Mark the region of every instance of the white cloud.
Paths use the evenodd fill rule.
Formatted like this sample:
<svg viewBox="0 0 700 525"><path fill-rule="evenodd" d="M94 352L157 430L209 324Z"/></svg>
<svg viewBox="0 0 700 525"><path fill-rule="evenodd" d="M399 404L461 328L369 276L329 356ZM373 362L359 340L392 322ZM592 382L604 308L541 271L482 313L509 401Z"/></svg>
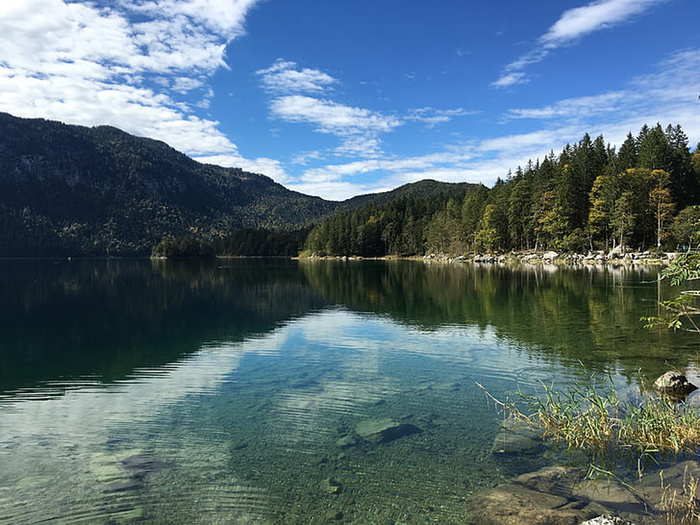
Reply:
<svg viewBox="0 0 700 525"><path fill-rule="evenodd" d="M374 133L389 132L401 124L399 119L391 116L387 116L365 109L347 106L329 100L319 99L302 95L290 95L274 99L270 105L273 116L289 122L301 122L315 125L318 132L329 133L344 136L366 132Z"/></svg>
<svg viewBox="0 0 700 525"><path fill-rule="evenodd" d="M560 17L537 42L537 47L533 50L507 65L498 79L491 84L493 87L502 88L528 82L524 69L545 59L553 49L569 44L589 34L616 26L648 11L653 7L668 0L597 0L584 6L567 10Z"/></svg>
<svg viewBox="0 0 700 525"><path fill-rule="evenodd" d="M430 129L434 128L438 124L449 122L456 117L476 114L476 111L467 111L462 108L454 109L438 109L427 107L415 109L409 111L409 115L405 118L408 120L422 122Z"/></svg>
<svg viewBox="0 0 700 525"><path fill-rule="evenodd" d="M529 80L523 72L512 72L503 74L499 79L492 83L493 87L503 88L508 87L519 84L524 84L529 82Z"/></svg>
<svg viewBox="0 0 700 525"><path fill-rule="evenodd" d="M163 140L177 149L192 155L223 155L240 158L235 145L218 130L218 122L194 115L197 107L207 107L213 93L206 80L218 69L225 66L225 46L243 32L244 17L257 0L117 0L102 4L61 0L14 0L0 3L0 104L0 110L24 117L42 117L83 125L111 124L134 134ZM191 103L177 96L199 94L199 102Z"/></svg>
<svg viewBox="0 0 700 525"><path fill-rule="evenodd" d="M589 117L595 114L613 112L618 110L620 106L625 100L629 101L638 97L635 93L627 91L619 91L600 95L580 97L559 101L552 105L543 108L527 109L513 109L509 110L508 118L521 119L543 119L564 118L568 119L584 117Z"/></svg>
<svg viewBox="0 0 700 525"><path fill-rule="evenodd" d="M599 0L581 7L566 10L556 23L540 38L540 42L547 48L554 48L594 32L609 28L627 21L634 16L640 14L667 0Z"/></svg>
<svg viewBox="0 0 700 525"><path fill-rule="evenodd" d="M235 153L230 155L219 155L199 156L193 157L199 162L226 167L237 167L249 172L265 175L271 178L276 182L281 183L286 183L293 180L291 176L284 169L280 161L264 157L255 159L247 159Z"/></svg>
<svg viewBox="0 0 700 525"><path fill-rule="evenodd" d="M261 78L263 86L269 91L275 94L305 93L312 92L322 92L327 88L338 82L336 79L325 73L315 69L304 68L299 70L295 62L278 59L273 65L268 68L257 71L257 73Z"/></svg>

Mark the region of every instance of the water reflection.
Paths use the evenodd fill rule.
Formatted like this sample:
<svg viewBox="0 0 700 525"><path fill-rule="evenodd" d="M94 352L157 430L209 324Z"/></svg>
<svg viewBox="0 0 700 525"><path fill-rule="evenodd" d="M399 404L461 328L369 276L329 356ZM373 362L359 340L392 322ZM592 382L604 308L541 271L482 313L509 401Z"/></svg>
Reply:
<svg viewBox="0 0 700 525"><path fill-rule="evenodd" d="M271 519L279 523L313 522L331 504L340 513L356 515L359 522L400 518L412 524L429 516L451 522L465 520L463 499L480 486L498 481L501 470L486 453L496 429L495 415L475 386L475 378L489 378L500 391L519 375L533 381L547 372L543 363L522 358L522 350L513 347L496 350L498 343L493 331L465 328L447 330L439 336L341 309L332 309L292 322L267 334L237 343L213 343L167 367L137 371L128 378L106 385L88 385L40 400L31 395L17 395L0 404L0 463L0 515L10 523L34 523L47 519L99 522L136 518L158 523L211 523L221 520L250 523ZM345 449L336 443L361 421L384 418L409 423L422 433L380 447L369 442ZM319 488L329 476L342 481L344 491L332 499ZM128 465L135 461L160 468L135 476Z"/></svg>
<svg viewBox="0 0 700 525"><path fill-rule="evenodd" d="M286 261L268 261L249 264L244 261L216 262L187 262L168 264L161 261L104 260L100 261L0 261L0 354L0 393L34 386L43 381L87 377L103 381L119 380L138 368L160 367L199 349L204 342L214 340L237 341L253 334L268 332L280 323L324 306L326 302L299 277L296 266Z"/></svg>
<svg viewBox="0 0 700 525"><path fill-rule="evenodd" d="M628 378L637 377L640 369L650 377L655 377L671 366L679 368L693 366L700 351L700 339L692 334L660 330L650 331L643 329L640 317L659 314L659 301L673 296L676 292L657 280L659 268L634 266L607 267L585 266L574 269L550 265L510 267L495 265L406 264L402 262L310 262L301 265L310 283L330 300L356 310L388 315L408 325L430 330L450 325L474 325L494 328L499 336L527 346L534 352L583 363L586 367L602 370L619 367Z"/></svg>
<svg viewBox="0 0 700 525"><path fill-rule="evenodd" d="M527 464L509 463L489 454L499 421L475 382L484 383L493 394L503 396L517 384L527 390L542 380L565 387L580 373L579 360L591 368L609 370L618 384L630 383L640 366L649 376L668 365L693 366L699 343L683 334L642 331L638 318L653 313L663 288L656 287L654 269L569 270L413 263L249 261L179 264L138 261L106 261L51 264L36 262L3 263L0 343L2 394L0 405L0 523L17 524L47 521L101 523L325 523L330 519L369 523L466 523L465 499L473 492L550 460L533 456ZM357 437L359 423L384 421L416 430L386 442Z"/></svg>

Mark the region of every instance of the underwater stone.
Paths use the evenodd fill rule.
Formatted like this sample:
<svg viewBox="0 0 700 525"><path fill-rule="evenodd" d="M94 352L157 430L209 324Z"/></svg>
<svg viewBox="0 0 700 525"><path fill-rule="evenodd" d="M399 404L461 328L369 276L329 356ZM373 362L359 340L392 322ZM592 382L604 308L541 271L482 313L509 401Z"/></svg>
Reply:
<svg viewBox="0 0 700 525"><path fill-rule="evenodd" d="M109 483L107 487L104 491L106 493L118 492L122 492L139 489L143 486L143 481L140 479L130 479L126 480L120 480Z"/></svg>
<svg viewBox="0 0 700 525"><path fill-rule="evenodd" d="M352 435L348 435L343 437L336 441L336 445L342 448L346 448L357 444L357 438Z"/></svg>
<svg viewBox="0 0 700 525"><path fill-rule="evenodd" d="M342 520L344 516L343 512L332 509L329 509L325 514L325 518L328 520L336 520L334 521Z"/></svg>
<svg viewBox="0 0 700 525"><path fill-rule="evenodd" d="M342 491L342 485L339 481L334 478L325 478L320 485L323 492L330 494L336 494Z"/></svg>
<svg viewBox="0 0 700 525"><path fill-rule="evenodd" d="M358 423L355 428L356 433L362 438L377 443L387 443L405 436L421 433L421 429L412 424L400 423L388 418L376 419L365 420Z"/></svg>
<svg viewBox="0 0 700 525"><path fill-rule="evenodd" d="M131 476L135 478L141 478L152 472L162 470L164 463L160 460L152 456L144 454L136 454L123 459L121 463Z"/></svg>
<svg viewBox="0 0 700 525"><path fill-rule="evenodd" d="M499 455L511 455L518 456L526 454L533 454L539 452L543 447L539 432L529 427L525 424L514 419L507 419L501 426L499 431L494 440L492 448L492 454Z"/></svg>

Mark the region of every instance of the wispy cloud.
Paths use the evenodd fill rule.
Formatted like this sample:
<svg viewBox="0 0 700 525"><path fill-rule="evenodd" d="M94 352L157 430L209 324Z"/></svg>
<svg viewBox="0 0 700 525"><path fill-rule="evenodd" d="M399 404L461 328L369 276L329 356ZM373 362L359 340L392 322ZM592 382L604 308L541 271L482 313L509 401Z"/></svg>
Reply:
<svg viewBox="0 0 700 525"><path fill-rule="evenodd" d="M616 26L629 21L634 17L645 13L655 6L668 0L597 0L584 6L567 10L561 16L538 40L534 49L507 65L498 79L492 83L492 87L503 88L528 82L524 69L543 60L555 49L572 43L589 34Z"/></svg>
<svg viewBox="0 0 700 525"><path fill-rule="evenodd" d="M315 132L333 135L342 140L332 153L337 156L358 157L376 157L382 154L380 135L391 132L408 122L420 122L431 128L457 117L476 113L461 109L436 109L428 107L410 110L404 115L392 115L373 110L347 105L334 99L333 88L340 83L337 79L318 69L300 68L296 62L279 59L269 67L256 71L263 87L271 96L269 106L271 117L290 123L309 124Z"/></svg>
<svg viewBox="0 0 700 525"><path fill-rule="evenodd" d="M498 177L505 178L508 172L526 164L528 160L541 159L552 150L558 153L566 143L575 143L587 132L594 136L603 134L607 142L619 147L629 131L635 133L644 124L673 124L680 123L693 144L700 139L700 49L688 49L677 53L655 66L653 72L631 79L620 90L581 97L560 100L546 106L531 108L516 108L507 111L503 118L505 122L515 119L529 119L536 122L528 132L505 134L444 147L444 151L428 155L397 158L375 158L340 164L333 164L307 169L291 187L298 190L340 200L356 194L387 190L402 184L428 178L445 181L481 182L490 186ZM371 177L375 181L368 184L366 174L379 174L379 178Z"/></svg>
<svg viewBox="0 0 700 525"><path fill-rule="evenodd" d="M263 85L266 89L274 94L304 93L315 92L322 92L338 82L335 78L319 70L307 68L299 69L295 62L278 59L274 64L267 68L257 71Z"/></svg>
<svg viewBox="0 0 700 525"><path fill-rule="evenodd" d="M549 119L560 118L573 119L583 117L587 118L593 115L618 111L623 103L628 104L632 99L636 99L639 95L630 91L619 91L600 95L580 97L562 100L547 107L527 109L509 109L507 119Z"/></svg>
<svg viewBox="0 0 700 525"><path fill-rule="evenodd" d="M446 123L452 120L456 117L462 116L473 115L479 113L478 111L468 111L462 108L452 109L438 109L427 107L410 110L408 115L405 118L410 121L423 122L430 130L439 124Z"/></svg>
<svg viewBox="0 0 700 525"><path fill-rule="evenodd" d="M377 133L388 132L400 125L401 121L397 118L365 109L347 106L330 100L317 98L301 95L290 95L277 98L271 102L270 107L273 116L289 122L304 122L314 125L317 131L343 136L361 133Z"/></svg>
<svg viewBox="0 0 700 525"><path fill-rule="evenodd" d="M299 68L295 62L278 59L273 65L257 72L266 91L272 95L269 105L271 117L290 123L309 124L315 132L337 136L342 141L334 153L338 155L351 156L375 156L381 153L381 142L379 136L392 131L404 123L400 118L364 108L349 106L336 101L331 98L332 87L338 83L337 79L317 69Z"/></svg>

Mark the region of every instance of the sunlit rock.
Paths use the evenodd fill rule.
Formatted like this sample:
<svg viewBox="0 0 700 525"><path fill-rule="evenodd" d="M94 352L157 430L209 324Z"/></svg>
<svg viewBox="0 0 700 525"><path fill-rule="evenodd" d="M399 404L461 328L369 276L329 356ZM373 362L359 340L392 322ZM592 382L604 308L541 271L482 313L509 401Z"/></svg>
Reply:
<svg viewBox="0 0 700 525"><path fill-rule="evenodd" d="M670 396L680 398L684 398L689 394L695 390L697 390L697 386L690 383L685 375L679 372L673 371L669 371L660 376L654 383L654 388L661 393Z"/></svg>

